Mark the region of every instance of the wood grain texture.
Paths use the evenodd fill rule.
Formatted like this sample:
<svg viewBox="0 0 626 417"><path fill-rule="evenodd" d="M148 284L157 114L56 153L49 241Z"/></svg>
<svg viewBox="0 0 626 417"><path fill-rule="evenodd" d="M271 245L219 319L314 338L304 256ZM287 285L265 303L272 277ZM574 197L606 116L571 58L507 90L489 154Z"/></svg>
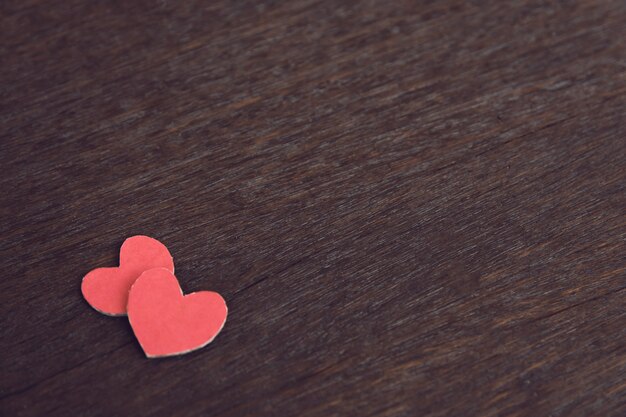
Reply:
<svg viewBox="0 0 626 417"><path fill-rule="evenodd" d="M626 3L620 0L542 1L252 1L118 2L11 0L0 2L1 253L5 277L0 281L1 345L0 414L4 416L330 416L626 416L626 164ZM136 233L161 239L174 254L177 274L185 291L212 290L223 294L231 310L224 331L207 348L180 358L145 360L125 319L105 317L90 309L79 294L82 276L96 266L116 265L120 242Z"/></svg>

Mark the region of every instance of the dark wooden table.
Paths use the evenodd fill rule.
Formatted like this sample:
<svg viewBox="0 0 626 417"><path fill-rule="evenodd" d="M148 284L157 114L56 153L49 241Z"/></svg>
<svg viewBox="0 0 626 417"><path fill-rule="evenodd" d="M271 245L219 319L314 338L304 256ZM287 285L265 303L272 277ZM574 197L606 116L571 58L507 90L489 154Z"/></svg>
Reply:
<svg viewBox="0 0 626 417"><path fill-rule="evenodd" d="M137 1L121 2L6 0L0 3L1 256L5 276L0 282L2 324L0 406L1 416L626 416L626 3L621 0L549 1L201 1ZM157 237L171 249L184 291L218 290L229 303L229 317L223 332L205 349L178 358L146 360L126 319L100 316L80 296L81 277L94 267L117 265L120 242L135 233Z"/></svg>

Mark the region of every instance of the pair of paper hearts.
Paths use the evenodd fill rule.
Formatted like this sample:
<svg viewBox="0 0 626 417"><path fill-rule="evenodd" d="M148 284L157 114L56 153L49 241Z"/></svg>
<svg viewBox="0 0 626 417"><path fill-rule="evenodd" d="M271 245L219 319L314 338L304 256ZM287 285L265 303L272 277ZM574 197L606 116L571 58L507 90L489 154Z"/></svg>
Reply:
<svg viewBox="0 0 626 417"><path fill-rule="evenodd" d="M114 316L128 315L132 329L147 357L153 358L183 354L204 347L214 339L223 327L227 314L227 307L225 301L218 293L205 291L184 295L174 273L174 265L172 257L166 247L155 239L145 236L134 236L125 240L120 251L120 267L95 268L83 278L81 289L84 297L93 308L104 314Z"/></svg>

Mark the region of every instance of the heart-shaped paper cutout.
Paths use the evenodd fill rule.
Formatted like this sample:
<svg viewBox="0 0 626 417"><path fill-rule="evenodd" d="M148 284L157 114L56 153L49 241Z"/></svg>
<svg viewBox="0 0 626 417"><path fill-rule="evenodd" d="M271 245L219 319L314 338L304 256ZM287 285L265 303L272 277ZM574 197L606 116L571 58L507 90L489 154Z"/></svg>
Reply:
<svg viewBox="0 0 626 417"><path fill-rule="evenodd" d="M184 354L202 348L212 341L223 328L227 315L227 307L225 301L218 293L207 291L196 292L184 295L174 274L166 269L159 268L145 271L131 287L127 308L130 324L139 342L147 357L152 358Z"/></svg>
<svg viewBox="0 0 626 417"><path fill-rule="evenodd" d="M115 316L126 314L129 290L135 281L144 271L155 268L165 268L170 271L174 272L174 265L172 257L167 248L157 240L146 236L134 236L125 240L120 250L120 267L97 268L88 273L83 279L81 289L84 297L93 308L104 314Z"/></svg>

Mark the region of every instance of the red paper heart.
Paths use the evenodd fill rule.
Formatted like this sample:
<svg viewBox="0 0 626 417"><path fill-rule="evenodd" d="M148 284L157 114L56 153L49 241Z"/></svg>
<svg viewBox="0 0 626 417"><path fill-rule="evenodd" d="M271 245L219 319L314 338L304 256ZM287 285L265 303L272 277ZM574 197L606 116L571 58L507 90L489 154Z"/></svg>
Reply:
<svg viewBox="0 0 626 417"><path fill-rule="evenodd" d="M174 274L166 269L159 268L145 271L131 287L127 308L130 324L146 356L150 358L184 354L203 347L212 341L223 328L227 315L227 307L225 301L218 293L205 291L184 295Z"/></svg>
<svg viewBox="0 0 626 417"><path fill-rule="evenodd" d="M174 268L173 260L167 248L157 240L146 236L134 236L125 240L120 250L120 267L95 268L83 278L81 289L84 297L93 308L104 314L116 316L126 314L126 309L130 287L143 272L150 269L161 267L173 272Z"/></svg>

